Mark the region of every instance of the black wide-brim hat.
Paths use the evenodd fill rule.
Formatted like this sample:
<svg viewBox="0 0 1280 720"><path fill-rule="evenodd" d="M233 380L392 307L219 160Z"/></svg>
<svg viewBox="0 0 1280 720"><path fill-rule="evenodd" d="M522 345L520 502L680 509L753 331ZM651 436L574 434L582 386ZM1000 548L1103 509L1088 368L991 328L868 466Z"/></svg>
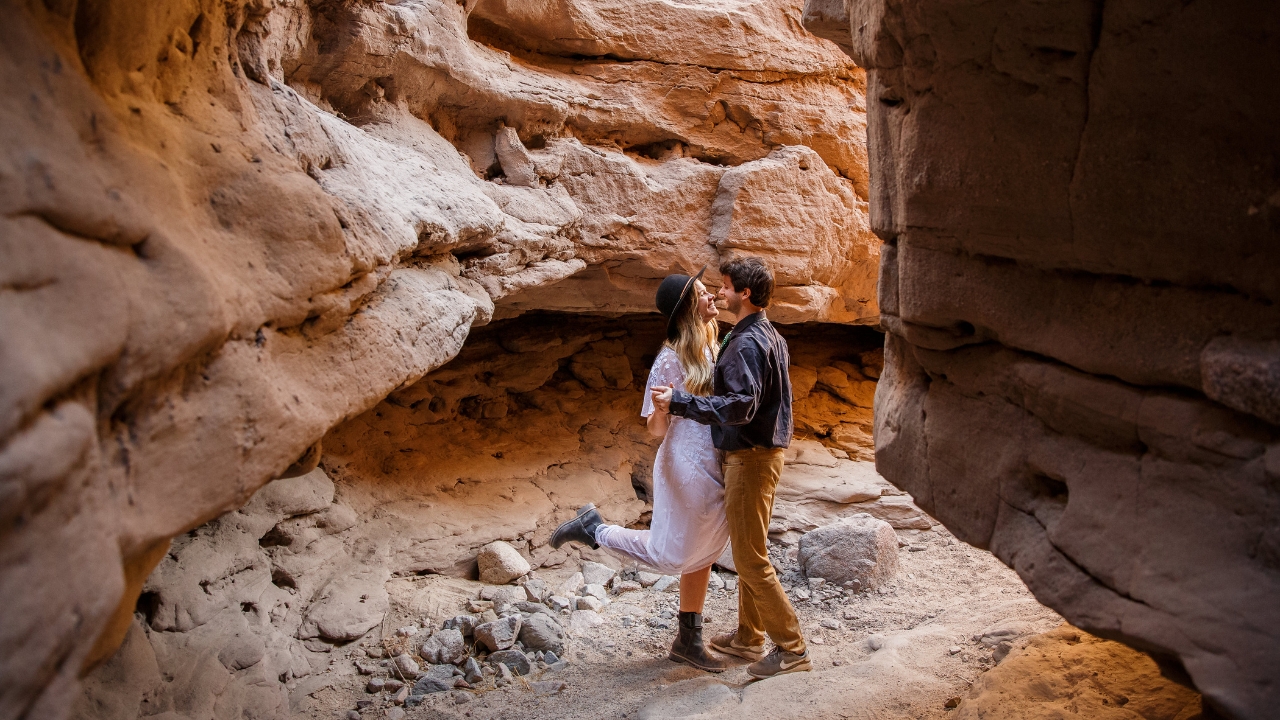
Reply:
<svg viewBox="0 0 1280 720"><path fill-rule="evenodd" d="M686 302L691 295L695 282L701 278L706 269L705 263L697 274L691 277L683 274L673 274L664 278L657 291L655 301L658 309L667 319L667 340L674 341L678 335L678 328L677 319Z"/></svg>

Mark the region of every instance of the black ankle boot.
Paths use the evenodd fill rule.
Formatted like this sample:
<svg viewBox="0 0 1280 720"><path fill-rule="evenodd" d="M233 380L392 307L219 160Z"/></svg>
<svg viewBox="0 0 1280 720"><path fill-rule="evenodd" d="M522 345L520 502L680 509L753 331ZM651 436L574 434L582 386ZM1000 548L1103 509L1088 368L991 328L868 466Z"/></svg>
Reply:
<svg viewBox="0 0 1280 720"><path fill-rule="evenodd" d="M599 547L595 539L596 529L604 522L593 504L589 504L579 509L578 514L575 518L560 525L551 537L550 542L551 546L557 549L567 542L574 541L586 544L595 550Z"/></svg>
<svg viewBox="0 0 1280 720"><path fill-rule="evenodd" d="M726 663L708 654L702 639L702 614L694 612L680 612L679 617L679 633L671 648L668 659L685 663L702 670L715 673L723 672L726 668Z"/></svg>

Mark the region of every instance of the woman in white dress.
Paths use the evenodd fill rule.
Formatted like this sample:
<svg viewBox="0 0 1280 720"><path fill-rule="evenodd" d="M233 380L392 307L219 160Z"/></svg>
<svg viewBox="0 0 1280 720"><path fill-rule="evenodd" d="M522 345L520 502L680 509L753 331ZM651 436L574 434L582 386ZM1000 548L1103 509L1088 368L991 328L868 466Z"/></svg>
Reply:
<svg viewBox="0 0 1280 720"><path fill-rule="evenodd" d="M667 338L651 368L641 411L651 435L664 438L655 458L653 474L653 513L649 530L634 530L604 523L593 504L580 509L577 517L561 525L551 537L554 548L573 540L595 547L603 546L613 554L635 561L663 573L680 575L680 629L668 658L712 672L724 671L726 664L707 653L702 640L702 614L712 565L728 543L721 464L707 425L655 411L648 388L667 386L693 394L711 395L717 347L715 297L699 281L705 267L696 276L670 275L659 286L655 304L667 319Z"/></svg>

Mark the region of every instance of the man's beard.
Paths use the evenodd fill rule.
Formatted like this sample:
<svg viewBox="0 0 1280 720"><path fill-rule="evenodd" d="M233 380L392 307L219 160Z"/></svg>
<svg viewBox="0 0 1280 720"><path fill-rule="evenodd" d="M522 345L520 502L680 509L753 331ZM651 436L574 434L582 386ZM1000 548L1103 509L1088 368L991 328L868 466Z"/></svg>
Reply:
<svg viewBox="0 0 1280 720"><path fill-rule="evenodd" d="M740 299L726 297L725 302L726 309L730 315L737 316L742 308L742 304Z"/></svg>

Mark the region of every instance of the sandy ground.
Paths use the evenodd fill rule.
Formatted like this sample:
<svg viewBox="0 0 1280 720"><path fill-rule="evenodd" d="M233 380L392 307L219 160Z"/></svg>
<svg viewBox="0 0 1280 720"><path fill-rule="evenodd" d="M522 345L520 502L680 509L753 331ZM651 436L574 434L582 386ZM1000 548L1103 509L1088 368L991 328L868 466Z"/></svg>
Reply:
<svg viewBox="0 0 1280 720"><path fill-rule="evenodd" d="M1063 622L1053 611L1037 603L1014 573L987 553L958 542L940 527L927 531L900 530L900 573L884 591L801 601L805 583L797 571L794 545L775 542L771 549L811 646L814 670L753 683L736 657L727 672L713 676L666 659L677 622L672 617L669 628L651 627L650 620L676 611L677 593L648 589L616 595L601 614L603 625L571 634L562 670L535 669L527 680L496 689L491 678L476 689L433 694L424 704L407 710L407 718L933 718L948 715L947 700L965 695L973 683L995 664L991 649L972 638L993 626L1014 623L1023 635L1051 630ZM357 674L355 660L368 664L365 648L380 643L368 638L334 650L330 670L295 690L291 698L297 718L342 718L362 700L373 702L360 710L362 718L398 717L388 693L368 694L364 690L368 677ZM413 623L438 625L443 619L465 612L466 600L478 597L482 584L438 576L395 579L390 584L393 609L382 629L388 643L394 643L394 628ZM711 590L705 614L707 636L733 628L736 621L736 591ZM579 568L566 566L536 572L555 587ZM552 691L538 681L563 681L563 689ZM569 614L562 614L562 623L569 628Z"/></svg>

